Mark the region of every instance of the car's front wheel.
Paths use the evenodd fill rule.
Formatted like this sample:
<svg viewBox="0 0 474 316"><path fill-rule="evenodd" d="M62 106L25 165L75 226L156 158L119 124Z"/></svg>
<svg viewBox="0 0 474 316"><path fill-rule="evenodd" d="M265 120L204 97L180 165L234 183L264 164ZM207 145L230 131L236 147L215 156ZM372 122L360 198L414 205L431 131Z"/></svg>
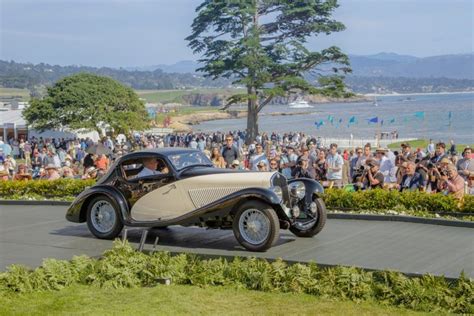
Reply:
<svg viewBox="0 0 474 316"><path fill-rule="evenodd" d="M302 218L298 218L294 224L290 227L290 231L295 235L299 237L313 237L321 231L325 225L327 217L326 208L324 202L321 198L317 198L312 202L315 203L316 209L314 213L302 214Z"/></svg>
<svg viewBox="0 0 474 316"><path fill-rule="evenodd" d="M98 238L103 239L114 239L119 235L123 228L123 224L119 216L119 212L117 204L109 198L105 196L98 196L93 198L88 205L87 214L87 225L92 234Z"/></svg>
<svg viewBox="0 0 474 316"><path fill-rule="evenodd" d="M233 231L237 240L242 246L251 251L265 251L271 247L278 239L279 235L279 220L277 215L273 209L268 205L262 202L256 201L250 201L243 204L236 213L233 222Z"/></svg>

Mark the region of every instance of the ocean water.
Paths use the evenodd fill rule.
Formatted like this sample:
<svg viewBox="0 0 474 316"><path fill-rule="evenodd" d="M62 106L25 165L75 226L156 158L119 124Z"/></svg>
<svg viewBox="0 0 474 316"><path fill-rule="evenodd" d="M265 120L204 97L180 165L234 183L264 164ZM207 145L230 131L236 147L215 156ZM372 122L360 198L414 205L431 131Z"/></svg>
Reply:
<svg viewBox="0 0 474 316"><path fill-rule="evenodd" d="M315 104L313 108L307 109L291 109L284 105L268 105L261 113L278 112L311 112L303 115L273 116L259 116L259 131L274 132L302 131L311 135L326 137L349 138L351 134L356 138L373 138L376 133L397 131L400 138L431 138L435 141L442 140L446 142L450 139L454 139L455 143L474 144L474 93L455 93L457 94L394 95L377 97L378 106L374 106L373 102ZM246 128L246 119L229 119L225 120L208 121L192 127L197 131L228 131ZM378 117L378 123L369 123L368 119ZM318 128L315 123L319 123L323 120L323 125ZM354 123L348 123L352 117L356 118Z"/></svg>

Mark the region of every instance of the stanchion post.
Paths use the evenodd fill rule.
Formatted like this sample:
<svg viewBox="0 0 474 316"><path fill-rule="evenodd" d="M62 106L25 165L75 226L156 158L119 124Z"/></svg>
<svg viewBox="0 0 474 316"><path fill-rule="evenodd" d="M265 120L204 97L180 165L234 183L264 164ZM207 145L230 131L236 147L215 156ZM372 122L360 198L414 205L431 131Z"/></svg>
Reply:
<svg viewBox="0 0 474 316"><path fill-rule="evenodd" d="M143 251L144 245L145 244L148 232L148 230L143 230L142 233L140 243L138 249L139 252Z"/></svg>

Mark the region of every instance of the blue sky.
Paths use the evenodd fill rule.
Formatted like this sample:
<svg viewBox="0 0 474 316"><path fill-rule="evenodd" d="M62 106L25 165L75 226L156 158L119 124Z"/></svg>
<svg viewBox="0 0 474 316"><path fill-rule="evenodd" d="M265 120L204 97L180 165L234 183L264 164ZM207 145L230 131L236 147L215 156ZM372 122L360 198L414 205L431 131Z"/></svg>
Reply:
<svg viewBox="0 0 474 316"><path fill-rule="evenodd" d="M184 39L189 34L195 8L200 0L47 0L0 0L0 59L37 63L41 62L64 65L72 64L96 66L135 66L169 64L182 60L197 59L192 53ZM423 57L443 54L466 53L474 51L474 0L340 0L341 5L334 16L346 25L346 31L328 36L317 37L310 40L309 44L312 49L319 49L332 45L340 46L346 53L363 55L381 52L393 52Z"/></svg>

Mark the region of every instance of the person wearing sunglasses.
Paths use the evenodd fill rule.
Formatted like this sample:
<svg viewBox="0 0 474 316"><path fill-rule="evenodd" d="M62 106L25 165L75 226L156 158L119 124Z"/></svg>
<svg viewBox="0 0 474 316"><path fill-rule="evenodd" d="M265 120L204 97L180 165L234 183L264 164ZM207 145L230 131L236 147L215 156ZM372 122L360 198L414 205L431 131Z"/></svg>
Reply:
<svg viewBox="0 0 474 316"><path fill-rule="evenodd" d="M239 151L237 147L234 143L234 139L232 135L228 134L225 138L225 145L222 150L222 157L224 158L226 165L227 168L231 168L234 160L239 160Z"/></svg>
<svg viewBox="0 0 474 316"><path fill-rule="evenodd" d="M270 170L268 171L279 171L277 172L281 171L279 169L279 164L277 160L275 159L271 159L269 163Z"/></svg>

